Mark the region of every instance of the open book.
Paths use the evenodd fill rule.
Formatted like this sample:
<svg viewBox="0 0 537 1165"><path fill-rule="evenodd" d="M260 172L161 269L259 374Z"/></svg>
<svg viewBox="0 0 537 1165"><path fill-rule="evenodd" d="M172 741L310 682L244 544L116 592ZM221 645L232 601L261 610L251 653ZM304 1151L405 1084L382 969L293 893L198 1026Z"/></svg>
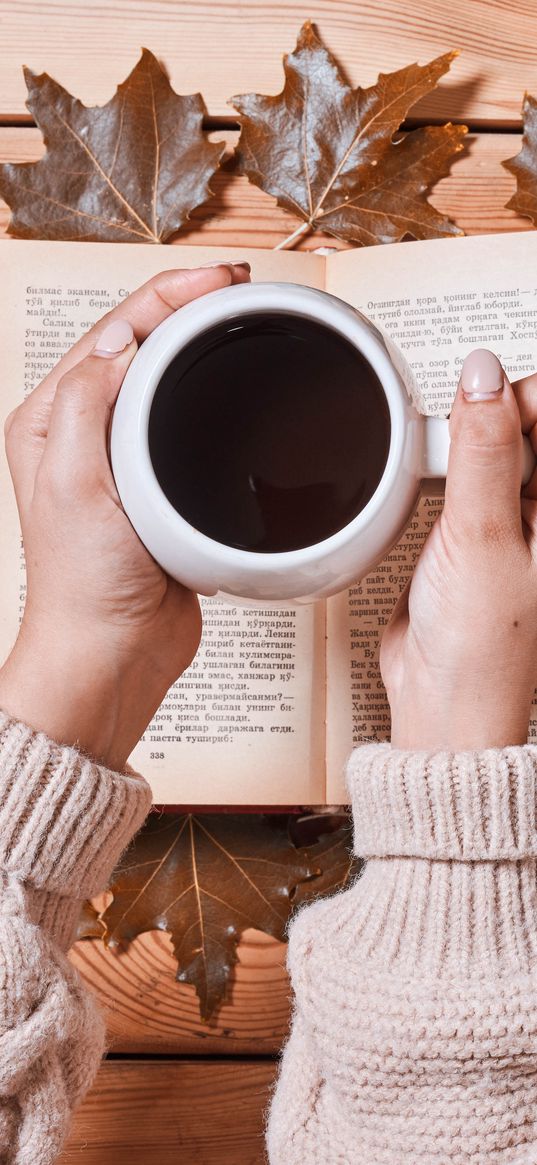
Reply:
<svg viewBox="0 0 537 1165"><path fill-rule="evenodd" d="M312 606L276 608L232 606L219 600L205 599L203 643L193 664L171 690L132 756L131 763L149 779L157 802L180 805L311 805L345 803L344 765L354 743L389 738L389 710L378 666L379 640L395 600L409 577L428 529L440 510L441 500L423 498L401 541L374 572L343 594ZM158 270L238 257L250 260L253 280L291 281L325 289L364 311L398 344L416 373L422 411L440 416L449 413L462 359L473 346L492 347L513 379L537 366L537 232L408 243L322 254L241 250L236 256L216 248L5 241L0 244L0 264L4 300L0 326L2 360L1 411L5 416L41 379L79 335L122 298ZM4 455L0 460L0 656L3 661L13 643L24 601L24 564L17 513Z"/></svg>

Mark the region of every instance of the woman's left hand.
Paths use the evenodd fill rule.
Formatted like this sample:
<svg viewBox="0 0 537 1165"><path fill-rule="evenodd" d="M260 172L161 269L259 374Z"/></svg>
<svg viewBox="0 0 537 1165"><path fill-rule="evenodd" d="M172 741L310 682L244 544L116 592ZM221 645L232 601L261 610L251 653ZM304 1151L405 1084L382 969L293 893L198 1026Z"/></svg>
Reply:
<svg viewBox="0 0 537 1165"><path fill-rule="evenodd" d="M451 441L444 510L429 535L410 583L399 599L381 645L380 663L392 711L392 747L407 749L462 751L523 744L527 741L531 704L537 681L537 468L521 496L522 432L527 433L537 455L537 376L527 377L511 385L495 355L478 348L465 359L450 421Z"/></svg>
<svg viewBox="0 0 537 1165"><path fill-rule="evenodd" d="M201 619L197 597L165 574L140 542L121 506L107 456L107 437L112 410L124 376L140 342L174 310L203 294L249 278L246 266L224 264L201 269L162 271L102 319L69 352L6 422L6 448L20 516L27 568L27 602L17 643L0 673L0 707L62 744L74 745L113 769L121 769L170 686L191 662L200 641Z"/></svg>

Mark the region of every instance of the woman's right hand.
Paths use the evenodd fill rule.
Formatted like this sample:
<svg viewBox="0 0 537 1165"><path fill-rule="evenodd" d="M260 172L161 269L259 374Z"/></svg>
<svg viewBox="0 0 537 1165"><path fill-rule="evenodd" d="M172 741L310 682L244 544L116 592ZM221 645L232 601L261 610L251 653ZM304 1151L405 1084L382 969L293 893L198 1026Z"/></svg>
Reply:
<svg viewBox="0 0 537 1165"><path fill-rule="evenodd" d="M0 674L0 707L62 744L73 744L113 769L121 769L172 683L190 663L199 645L201 622L197 597L165 574L139 540L120 503L108 459L107 439L111 413L125 374L139 344L172 312L201 295L249 279L247 264L221 264L199 269L162 271L126 299L92 328L6 421L6 448L22 526L27 572L27 603L17 643Z"/></svg>
<svg viewBox="0 0 537 1165"><path fill-rule="evenodd" d="M451 443L444 510L430 533L409 586L400 597L382 642L380 662L392 712L392 747L407 749L467 750L523 744L527 741L531 704L537 681L537 469L521 495L522 432L527 433L537 453L537 373L511 385L494 353L479 348L466 357L450 421Z"/></svg>

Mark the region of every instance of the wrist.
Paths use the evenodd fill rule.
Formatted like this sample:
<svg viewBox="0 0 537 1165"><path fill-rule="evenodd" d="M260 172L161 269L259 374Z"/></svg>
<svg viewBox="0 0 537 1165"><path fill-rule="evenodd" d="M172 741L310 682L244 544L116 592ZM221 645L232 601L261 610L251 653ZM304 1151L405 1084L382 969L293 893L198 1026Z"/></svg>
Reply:
<svg viewBox="0 0 537 1165"><path fill-rule="evenodd" d="M114 771L123 771L128 758L155 710L139 698L143 688L136 662L121 662L110 652L96 652L94 646L60 636L61 642L52 644L45 636L26 636L22 628L17 642L4 666L0 670L0 707L11 716L44 733L58 744L73 747Z"/></svg>
<svg viewBox="0 0 537 1165"><path fill-rule="evenodd" d="M493 698L474 690L465 696L464 691L436 696L430 689L421 693L412 684L412 700L392 703L391 747L406 750L415 750L461 752L524 745L528 739L532 695L520 693L516 699Z"/></svg>
<svg viewBox="0 0 537 1165"><path fill-rule="evenodd" d="M464 709L453 709L453 714L433 715L430 708L422 715L417 713L415 709L393 713L391 717L391 747L415 751L446 751L450 753L464 753L490 748L507 748L528 743L529 715L522 713L483 716L477 712L473 713Z"/></svg>

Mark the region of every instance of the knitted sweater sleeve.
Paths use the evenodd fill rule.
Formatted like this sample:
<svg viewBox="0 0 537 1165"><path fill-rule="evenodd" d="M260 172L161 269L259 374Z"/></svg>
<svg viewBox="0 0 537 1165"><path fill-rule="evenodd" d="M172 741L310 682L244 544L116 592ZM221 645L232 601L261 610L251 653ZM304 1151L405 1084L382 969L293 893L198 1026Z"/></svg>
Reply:
<svg viewBox="0 0 537 1165"><path fill-rule="evenodd" d="M69 747L61 747L0 711L0 1160L3 1165L51 1165L56 1160L69 1125L71 1113L93 1079L104 1047L104 1027L100 1015L65 953L71 943L82 900L102 890L116 861L149 810L151 799L147 783L136 774L120 775L96 764Z"/></svg>
<svg viewBox="0 0 537 1165"><path fill-rule="evenodd" d="M386 745L367 745L354 751L348 767L356 853L367 859L362 874L348 890L301 909L290 926L288 960L295 996L294 1018L269 1114L267 1136L270 1165L495 1165L536 1165L537 1153L537 746L452 754L397 751Z"/></svg>

